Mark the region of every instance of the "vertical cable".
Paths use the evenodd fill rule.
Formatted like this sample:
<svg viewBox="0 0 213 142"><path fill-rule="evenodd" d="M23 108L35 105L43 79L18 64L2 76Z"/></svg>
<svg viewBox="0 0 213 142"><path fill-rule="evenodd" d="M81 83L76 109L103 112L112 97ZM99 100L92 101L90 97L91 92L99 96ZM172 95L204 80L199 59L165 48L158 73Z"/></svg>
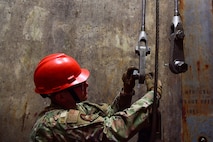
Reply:
<svg viewBox="0 0 213 142"><path fill-rule="evenodd" d="M159 46L159 0L156 0L156 33L155 50L155 68L154 85L154 96L152 110L152 129L151 133L150 142L154 142L156 138L156 134L157 120L157 106L158 108L157 100L158 102L157 98L158 76L158 62Z"/></svg>
<svg viewBox="0 0 213 142"><path fill-rule="evenodd" d="M145 31L145 20L146 6L146 0L142 0L142 19L141 17L142 21L141 31Z"/></svg>

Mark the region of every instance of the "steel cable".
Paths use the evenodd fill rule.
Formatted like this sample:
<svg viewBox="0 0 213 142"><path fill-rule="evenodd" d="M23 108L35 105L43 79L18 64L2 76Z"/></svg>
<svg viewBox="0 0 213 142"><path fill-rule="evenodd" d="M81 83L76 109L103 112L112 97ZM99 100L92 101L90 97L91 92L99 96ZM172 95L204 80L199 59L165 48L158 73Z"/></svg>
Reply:
<svg viewBox="0 0 213 142"><path fill-rule="evenodd" d="M156 133L157 117L157 109L158 105L157 102L158 104L157 95L158 79L158 62L159 46L159 0L156 0L156 33L155 50L155 67L154 84L154 97L152 111L153 111L152 114L153 114L152 119L152 129L151 133L150 142L154 142L156 138Z"/></svg>

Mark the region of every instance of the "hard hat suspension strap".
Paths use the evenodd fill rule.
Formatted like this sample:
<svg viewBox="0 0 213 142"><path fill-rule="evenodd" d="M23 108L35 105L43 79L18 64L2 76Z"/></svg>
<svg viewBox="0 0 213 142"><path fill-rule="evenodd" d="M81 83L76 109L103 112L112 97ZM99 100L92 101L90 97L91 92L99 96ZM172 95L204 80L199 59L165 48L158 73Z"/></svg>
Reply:
<svg viewBox="0 0 213 142"><path fill-rule="evenodd" d="M69 91L71 96L72 96L76 103L79 103L80 101L79 97L78 96L74 90L75 89L71 88L67 91Z"/></svg>

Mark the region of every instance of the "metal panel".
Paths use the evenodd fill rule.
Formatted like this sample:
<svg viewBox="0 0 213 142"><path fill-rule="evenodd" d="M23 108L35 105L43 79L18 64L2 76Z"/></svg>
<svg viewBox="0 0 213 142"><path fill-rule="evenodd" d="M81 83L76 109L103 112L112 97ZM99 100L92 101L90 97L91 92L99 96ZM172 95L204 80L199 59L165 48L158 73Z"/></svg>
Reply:
<svg viewBox="0 0 213 142"><path fill-rule="evenodd" d="M212 27L213 23L212 4L212 0L186 0L183 2L182 0L181 2L183 13L183 20L185 32L185 53L186 61L189 65L189 70L181 76L183 80L182 83L183 106L182 111L182 141L185 142L212 142L213 140L213 91L213 78L212 74L213 70L213 61L212 57L213 53L213 47L212 49L213 42L212 38L213 34L213 29Z"/></svg>

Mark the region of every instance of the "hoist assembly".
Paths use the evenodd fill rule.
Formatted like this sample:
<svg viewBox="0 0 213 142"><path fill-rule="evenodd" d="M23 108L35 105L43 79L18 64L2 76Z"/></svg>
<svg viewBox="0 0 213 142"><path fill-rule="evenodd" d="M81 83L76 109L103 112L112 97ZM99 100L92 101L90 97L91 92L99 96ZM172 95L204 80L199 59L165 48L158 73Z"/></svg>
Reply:
<svg viewBox="0 0 213 142"><path fill-rule="evenodd" d="M148 142L161 141L161 114L159 110L158 111L159 102L157 98L157 92L158 72L158 59L159 39L159 0L156 0L156 39L155 64L154 83L154 98L152 108L152 115L150 119L150 125L151 127L143 129L142 128L139 132L138 138L138 142ZM139 81L139 84L143 84L145 79L146 56L149 54L150 54L150 49L147 44L147 35L145 31L145 25L146 5L146 0L142 0L142 15L141 20L142 18L141 25L141 31L139 35L138 44L136 47L135 52L138 56L139 54L139 70L134 71L134 73L132 74L136 75Z"/></svg>
<svg viewBox="0 0 213 142"><path fill-rule="evenodd" d="M188 67L189 66L185 63L183 45L184 36L185 36L183 27L179 11L178 6L178 0L174 0L174 16L172 21L170 37L170 48L171 52L170 55L169 67L171 71L172 72L176 74L182 73L187 71Z"/></svg>
<svg viewBox="0 0 213 142"><path fill-rule="evenodd" d="M136 46L135 53L139 55L139 71L135 71L134 74L135 75L137 75L139 79L139 83L142 84L144 82L145 72L146 59L145 59L148 54L150 54L150 49L147 45L147 36L145 30L145 16L146 0L142 0L142 19L141 30L138 41L138 45Z"/></svg>

